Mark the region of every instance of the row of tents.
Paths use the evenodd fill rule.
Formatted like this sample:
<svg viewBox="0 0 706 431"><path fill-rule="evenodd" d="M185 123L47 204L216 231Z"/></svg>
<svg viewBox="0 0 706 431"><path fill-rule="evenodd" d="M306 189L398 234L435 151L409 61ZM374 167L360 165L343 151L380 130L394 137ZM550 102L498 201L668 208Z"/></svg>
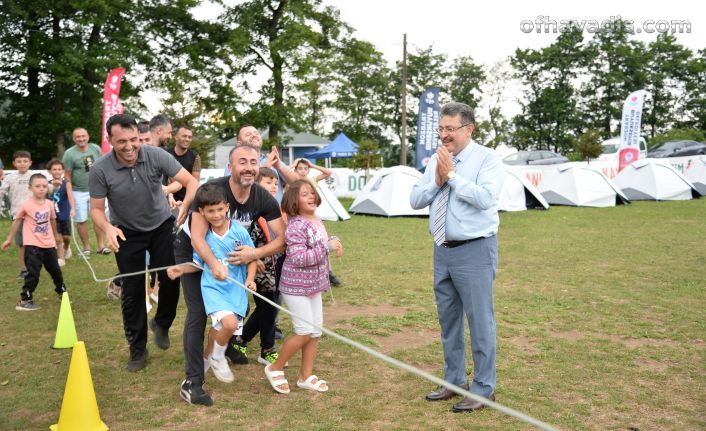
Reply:
<svg viewBox="0 0 706 431"><path fill-rule="evenodd" d="M547 209L552 205L561 205L595 207L609 207L628 203L632 200L685 200L706 196L706 159L697 160L684 175L667 163L653 159L641 159L626 167L612 181L599 170L580 163L570 163L554 166L545 171L539 186L535 187L521 170L510 166L506 166L507 175L499 200L499 210L504 211L522 211L528 209ZM428 208L417 210L410 208L409 199L412 188L423 174L412 168L405 166L397 166L380 170L366 185L354 201L349 210L354 213L387 216L428 216ZM319 186L324 201L318 215L327 220L344 220L350 217L333 193L324 186Z"/></svg>

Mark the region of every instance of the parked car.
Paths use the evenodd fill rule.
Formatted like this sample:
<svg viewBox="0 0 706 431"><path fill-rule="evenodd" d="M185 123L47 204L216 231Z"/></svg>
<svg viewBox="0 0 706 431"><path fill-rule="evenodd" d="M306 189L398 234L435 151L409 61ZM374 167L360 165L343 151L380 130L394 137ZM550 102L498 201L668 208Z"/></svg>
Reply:
<svg viewBox="0 0 706 431"><path fill-rule="evenodd" d="M559 164L568 162L568 158L564 156L551 151L539 150L533 151L521 151L509 155L504 158L503 162L510 165L544 165Z"/></svg>
<svg viewBox="0 0 706 431"><path fill-rule="evenodd" d="M618 152L621 144L620 137L616 137L604 141L601 143L603 152L596 160L603 161L618 161ZM647 156L646 142L644 138L640 137L639 140L639 152L638 159L646 158Z"/></svg>
<svg viewBox="0 0 706 431"><path fill-rule="evenodd" d="M695 155L702 155L706 154L706 144L694 141L686 140L682 140L680 141L668 141L660 144L653 148L649 149L648 153L648 157L654 158L677 157Z"/></svg>

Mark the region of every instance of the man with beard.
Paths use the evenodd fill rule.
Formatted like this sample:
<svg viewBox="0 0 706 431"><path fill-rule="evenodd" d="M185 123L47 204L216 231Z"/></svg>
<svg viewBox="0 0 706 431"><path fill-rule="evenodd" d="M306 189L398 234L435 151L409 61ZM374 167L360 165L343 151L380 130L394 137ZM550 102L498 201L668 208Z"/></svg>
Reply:
<svg viewBox="0 0 706 431"><path fill-rule="evenodd" d="M149 124L151 135L151 145L160 147L166 149L168 144L172 137L172 125L169 119L164 114L158 114L150 120Z"/></svg>
<svg viewBox="0 0 706 431"><path fill-rule="evenodd" d="M466 350L464 328L464 314L469 322L474 370L470 392L494 401L496 381L496 327L493 302L493 286L498 260L498 198L504 181L505 171L502 163L493 150L476 143L471 139L475 126L474 111L467 105L460 103L448 103L441 108L438 132L442 143L430 161L423 176L412 189L409 202L414 209L421 209L430 205L430 231L434 239L434 291L438 312L444 356L444 381L468 389L468 378L466 374ZM483 404L469 397L453 405L453 412L468 412L484 408ZM427 401L440 401L455 397L456 393L443 386L426 396Z"/></svg>
<svg viewBox="0 0 706 431"><path fill-rule="evenodd" d="M71 182L75 204L75 214L74 219L79 238L82 244L84 255L90 254L90 248L87 222L90 208L89 193L89 176L91 168L95 162L102 155L100 146L89 142L88 132L83 128L75 128L72 133L72 139L75 145L66 151L62 159L65 169L64 176L67 182ZM94 223L94 228L97 241L97 249L99 254L110 254L110 249L104 246L105 234ZM69 247L67 258L71 256Z"/></svg>
<svg viewBox="0 0 706 431"><path fill-rule="evenodd" d="M253 222L263 216L274 235L274 240L258 249L239 245L228 261L229 264L240 265L284 251L284 236L285 228L278 203L266 190L255 183L259 172L260 153L258 148L249 144L243 144L232 149L229 156L230 175L212 180L209 184L217 184L224 189L229 207L228 216L231 220L249 229ZM182 399L191 404L212 405L212 398L203 390L204 374L204 332L207 320L200 287L201 271L184 274L181 278L184 297L187 307L184 330L185 378L181 385L180 392ZM194 201L189 219L178 234L175 244L175 255L177 264L192 262L194 249L212 271L214 277L219 280L226 279L228 272L226 266L217 260L209 248L205 240L208 224L198 210L199 202Z"/></svg>
<svg viewBox="0 0 706 431"><path fill-rule="evenodd" d="M261 155L260 166L263 167L273 168L278 174L279 178L278 186L277 201L281 201L284 188L286 185L295 181L300 178L293 171L289 169L287 165L280 160L280 156L277 148L273 146L269 153ZM262 147L263 143L261 135L257 129L251 125L245 125L240 128L236 138L236 147L245 144L247 144L257 148L259 152L262 152ZM230 166L227 166L224 173L225 176L230 175Z"/></svg>
<svg viewBox="0 0 706 431"><path fill-rule="evenodd" d="M165 151L146 145L139 145L137 124L134 118L128 115L118 114L107 120L106 129L113 149L94 164L90 177L91 215L93 222L105 231L108 244L115 252L116 263L121 274L144 271L146 252L150 253L153 265L157 267L174 265L173 233L174 220L162 192L161 177L165 175L174 178L187 188L185 200L187 206L192 201L198 182ZM122 277L122 291L121 302L125 334L130 346L130 357L127 367L128 371L135 372L145 368L147 357L147 317L143 275ZM149 326L153 333L153 341L160 349L168 349L170 344L168 331L175 317L179 294L178 281L169 280L166 276L166 271L160 271L161 286L157 311ZM110 209L110 223L106 218L104 210L107 197ZM180 223L186 218L186 206L176 221Z"/></svg>

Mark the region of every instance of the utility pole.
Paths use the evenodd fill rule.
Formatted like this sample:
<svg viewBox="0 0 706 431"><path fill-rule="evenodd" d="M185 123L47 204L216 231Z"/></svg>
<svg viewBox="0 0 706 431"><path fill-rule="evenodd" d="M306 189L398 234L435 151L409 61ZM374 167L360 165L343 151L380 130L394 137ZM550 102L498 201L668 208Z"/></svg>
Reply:
<svg viewBox="0 0 706 431"><path fill-rule="evenodd" d="M407 93L406 85L407 87L407 43L406 32L403 36L403 53L402 72L401 119L400 165L407 166L407 107L406 101Z"/></svg>

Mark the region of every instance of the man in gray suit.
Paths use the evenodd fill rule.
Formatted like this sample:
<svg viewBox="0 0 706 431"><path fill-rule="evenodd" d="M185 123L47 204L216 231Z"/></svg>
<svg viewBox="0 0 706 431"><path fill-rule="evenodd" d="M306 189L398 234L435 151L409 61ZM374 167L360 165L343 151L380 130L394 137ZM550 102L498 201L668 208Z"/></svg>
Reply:
<svg viewBox="0 0 706 431"><path fill-rule="evenodd" d="M466 372L466 353L463 315L467 317L470 329L474 372L470 392L493 400L496 383L496 331L493 302L493 286L498 260L498 200L505 174L503 164L492 149L477 144L471 138L475 126L474 111L467 105L460 103L448 103L442 107L438 132L442 144L430 161L423 176L413 188L410 198L412 208L420 209L430 205L430 231L434 238L434 289L444 353L444 380L464 388L469 388ZM470 398L466 398L453 406L453 412L467 412L483 408L483 404ZM458 395L445 386L425 396L428 401L447 400Z"/></svg>

